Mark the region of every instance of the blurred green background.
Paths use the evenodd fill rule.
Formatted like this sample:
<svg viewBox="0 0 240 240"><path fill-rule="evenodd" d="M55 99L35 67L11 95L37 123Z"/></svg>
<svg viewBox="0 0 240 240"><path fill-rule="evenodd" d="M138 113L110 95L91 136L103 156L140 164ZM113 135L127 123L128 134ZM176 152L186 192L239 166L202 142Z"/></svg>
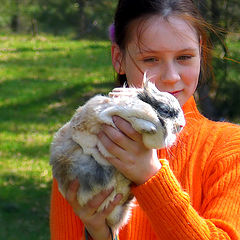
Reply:
<svg viewBox="0 0 240 240"><path fill-rule="evenodd" d="M0 12L0 239L15 240L49 239L49 209L51 182L51 170L49 166L49 147L53 135L59 127L69 120L76 108L92 96L98 93L107 93L114 85L114 72L111 65L110 48L110 43L108 39L108 27L112 22L116 0L81 0L77 1L65 0L12 0L6 1L0 0L1 7ZM240 9L238 0L225 1L204 0L196 2L207 20L216 26L226 29L219 37L211 35L214 48L213 68L215 77L210 77L200 87L198 92L199 106L206 115L213 119L227 120L240 123L240 110L239 106L240 98L240 44L239 23Z"/></svg>

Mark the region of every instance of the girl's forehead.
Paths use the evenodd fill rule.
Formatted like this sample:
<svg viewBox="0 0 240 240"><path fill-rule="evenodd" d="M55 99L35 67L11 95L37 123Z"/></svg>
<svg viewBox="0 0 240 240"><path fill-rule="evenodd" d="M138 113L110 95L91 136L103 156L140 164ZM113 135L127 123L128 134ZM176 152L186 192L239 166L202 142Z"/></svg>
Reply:
<svg viewBox="0 0 240 240"><path fill-rule="evenodd" d="M129 29L130 33L128 44L132 45L136 45L140 48L149 48L158 50L159 46L163 50L170 50L174 51L180 49L190 49L199 47L199 38L196 31L192 25L179 17L169 17L168 19L164 19L160 16L154 16L144 20L135 20L131 25Z"/></svg>

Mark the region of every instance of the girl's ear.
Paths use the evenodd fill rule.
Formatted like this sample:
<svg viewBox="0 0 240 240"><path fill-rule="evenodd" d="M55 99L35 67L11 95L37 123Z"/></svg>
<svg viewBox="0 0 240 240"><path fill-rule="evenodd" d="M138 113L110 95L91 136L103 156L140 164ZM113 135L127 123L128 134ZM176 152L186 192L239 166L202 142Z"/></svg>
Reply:
<svg viewBox="0 0 240 240"><path fill-rule="evenodd" d="M112 59L112 63L116 72L119 74L125 74L123 63L123 55L122 51L121 51L119 46L116 43L112 43L111 51Z"/></svg>

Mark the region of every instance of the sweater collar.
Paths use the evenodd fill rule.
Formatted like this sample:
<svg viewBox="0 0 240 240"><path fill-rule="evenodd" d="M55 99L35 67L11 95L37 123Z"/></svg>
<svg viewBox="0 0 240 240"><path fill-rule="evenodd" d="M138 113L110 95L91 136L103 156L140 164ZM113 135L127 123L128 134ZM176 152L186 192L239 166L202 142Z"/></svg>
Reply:
<svg viewBox="0 0 240 240"><path fill-rule="evenodd" d="M186 124L183 130L179 135L179 137L184 138L185 138L190 134L193 132L191 131L195 132L202 123L203 125L203 121L202 120L206 119L199 111L197 107L196 102L193 95L188 100L183 106L182 108L183 110L186 123Z"/></svg>
<svg viewBox="0 0 240 240"><path fill-rule="evenodd" d="M205 117L198 111L197 106L195 100L193 96L191 96L188 100L183 106L182 108L183 110L186 121L186 125L187 124L190 122L202 119Z"/></svg>
<svg viewBox="0 0 240 240"><path fill-rule="evenodd" d="M197 123L199 123L198 119L199 120L204 119L204 116L200 114L200 113L197 108L197 106L195 100L193 96L191 96L188 100L183 106L182 108L183 110L186 122L186 124L183 130L178 136L178 138L181 138L182 143L183 141L183 139L188 139L187 137L192 131L193 130L194 132ZM159 158L168 159L170 162L170 157L166 148L162 149L158 149L158 156ZM176 147L175 143L172 147Z"/></svg>

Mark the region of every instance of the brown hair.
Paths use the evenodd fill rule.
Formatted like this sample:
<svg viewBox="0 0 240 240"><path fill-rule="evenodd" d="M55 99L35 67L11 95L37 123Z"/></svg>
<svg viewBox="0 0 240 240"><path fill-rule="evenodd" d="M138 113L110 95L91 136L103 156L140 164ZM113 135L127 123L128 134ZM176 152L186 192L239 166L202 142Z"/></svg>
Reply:
<svg viewBox="0 0 240 240"><path fill-rule="evenodd" d="M126 49L130 33L129 28L130 24L135 20L148 18L152 16L160 16L167 20L171 16L176 16L181 18L193 26L197 33L198 34L199 44L201 40L201 65L200 78L202 79L206 77L211 71L210 63L211 59L211 45L208 36L208 31L212 30L211 25L206 22L201 16L199 12L195 6L192 0L119 0L115 15L114 22L114 40L118 45L123 52ZM127 82L126 75L122 75L118 74L117 78L118 82L121 86L126 82Z"/></svg>

